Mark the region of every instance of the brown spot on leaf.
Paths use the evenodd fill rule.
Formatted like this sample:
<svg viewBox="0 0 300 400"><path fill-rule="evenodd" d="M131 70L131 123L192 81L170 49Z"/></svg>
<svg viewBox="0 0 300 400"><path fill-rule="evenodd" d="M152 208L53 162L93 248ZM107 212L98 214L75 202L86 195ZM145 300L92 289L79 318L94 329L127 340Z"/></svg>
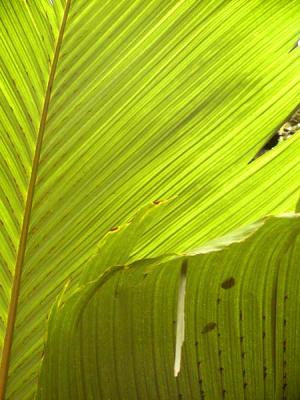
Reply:
<svg viewBox="0 0 300 400"><path fill-rule="evenodd" d="M227 279L221 284L222 289L223 288L224 289L228 289L232 288L235 284L235 279L232 277L231 277Z"/></svg>
<svg viewBox="0 0 300 400"><path fill-rule="evenodd" d="M112 232L120 230L119 229L119 227L117 226L113 227L109 230Z"/></svg>
<svg viewBox="0 0 300 400"><path fill-rule="evenodd" d="M284 351L286 351L287 343L287 342L285 339L283 342L283 347Z"/></svg>
<svg viewBox="0 0 300 400"><path fill-rule="evenodd" d="M154 199L153 204L157 205L161 203L161 201L157 199L158 200L155 200Z"/></svg>
<svg viewBox="0 0 300 400"><path fill-rule="evenodd" d="M202 331L202 335L203 334L207 333L215 329L217 325L215 322L210 322L206 325L205 326Z"/></svg>

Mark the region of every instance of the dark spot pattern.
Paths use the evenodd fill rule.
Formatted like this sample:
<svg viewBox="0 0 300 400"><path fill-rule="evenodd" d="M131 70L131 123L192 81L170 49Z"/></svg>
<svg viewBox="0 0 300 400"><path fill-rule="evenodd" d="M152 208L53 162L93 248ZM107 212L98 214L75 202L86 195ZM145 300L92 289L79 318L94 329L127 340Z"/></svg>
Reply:
<svg viewBox="0 0 300 400"><path fill-rule="evenodd" d="M232 277L231 277L227 279L221 284L222 289L223 288L224 289L228 289L232 288L235 284L235 279Z"/></svg>
<svg viewBox="0 0 300 400"><path fill-rule="evenodd" d="M210 322L206 325L205 326L202 331L202 334L205 334L215 329L217 325L215 322Z"/></svg>

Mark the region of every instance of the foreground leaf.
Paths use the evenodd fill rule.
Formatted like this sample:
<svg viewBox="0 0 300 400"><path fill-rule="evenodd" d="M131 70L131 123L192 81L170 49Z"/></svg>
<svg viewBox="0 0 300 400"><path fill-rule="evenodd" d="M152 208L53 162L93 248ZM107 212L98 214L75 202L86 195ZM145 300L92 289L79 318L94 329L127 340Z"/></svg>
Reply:
<svg viewBox="0 0 300 400"><path fill-rule="evenodd" d="M66 292L52 310L39 389L38 399L150 399L201 398L211 400L224 398L233 399L298 399L300 395L299 375L300 371L299 318L295 317L300 306L300 275L298 265L300 253L300 215L290 214L279 217L270 217L253 226L242 235L227 238L227 245L217 249L217 243L213 244L209 253L207 247L198 249L198 254L156 259L142 260L126 266L117 266L109 268L95 281L87 283L75 291ZM185 302L185 337L180 371L177 379L174 374L178 288L182 275L181 270L184 263L187 268L187 278ZM102 271L100 253L98 259L99 270Z"/></svg>
<svg viewBox="0 0 300 400"><path fill-rule="evenodd" d="M299 77L300 59L297 53L287 54L299 33L299 9L297 1L279 0L270 2L238 0L226 1L140 1L26 0L28 1L0 1L1 78L0 215L1 236L0 301L0 346L3 350L0 377L0 399L7 385L6 399L31 399L35 392L46 318L56 296L70 277L77 283L81 271L93 253L96 243L110 228L131 217L135 210L148 201L178 195L178 199L170 204L163 219L151 227L138 245L132 259L185 250L210 240L269 213L293 210L299 195L300 135L296 135L253 163L247 164L299 102Z"/></svg>

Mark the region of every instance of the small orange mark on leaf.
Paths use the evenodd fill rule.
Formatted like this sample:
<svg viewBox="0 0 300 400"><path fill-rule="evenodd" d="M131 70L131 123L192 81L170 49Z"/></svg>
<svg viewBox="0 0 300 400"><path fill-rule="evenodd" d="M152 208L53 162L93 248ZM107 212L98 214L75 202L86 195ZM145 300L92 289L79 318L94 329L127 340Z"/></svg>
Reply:
<svg viewBox="0 0 300 400"><path fill-rule="evenodd" d="M113 227L109 230L112 232L119 230L119 228L117 225L116 227Z"/></svg>
<svg viewBox="0 0 300 400"><path fill-rule="evenodd" d="M217 325L215 322L210 322L206 325L205 326L202 331L202 335L203 334L207 333L215 329Z"/></svg>
<svg viewBox="0 0 300 400"><path fill-rule="evenodd" d="M223 288L224 289L228 289L232 288L235 284L235 279L232 277L231 277L227 279L221 284L222 289Z"/></svg>
<svg viewBox="0 0 300 400"><path fill-rule="evenodd" d="M153 204L157 205L161 203L161 200L155 200L154 199Z"/></svg>

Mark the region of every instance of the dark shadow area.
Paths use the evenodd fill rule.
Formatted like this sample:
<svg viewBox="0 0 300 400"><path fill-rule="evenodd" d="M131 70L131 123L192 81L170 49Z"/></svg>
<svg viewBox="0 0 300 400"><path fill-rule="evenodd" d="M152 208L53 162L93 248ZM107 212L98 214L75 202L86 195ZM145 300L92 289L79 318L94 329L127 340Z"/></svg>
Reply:
<svg viewBox="0 0 300 400"><path fill-rule="evenodd" d="M257 153L250 161L249 164L264 154L268 151L277 146L278 143L286 140L298 131L300 130L300 104L298 104L296 108L292 111L282 124L277 128L275 132L271 137Z"/></svg>

